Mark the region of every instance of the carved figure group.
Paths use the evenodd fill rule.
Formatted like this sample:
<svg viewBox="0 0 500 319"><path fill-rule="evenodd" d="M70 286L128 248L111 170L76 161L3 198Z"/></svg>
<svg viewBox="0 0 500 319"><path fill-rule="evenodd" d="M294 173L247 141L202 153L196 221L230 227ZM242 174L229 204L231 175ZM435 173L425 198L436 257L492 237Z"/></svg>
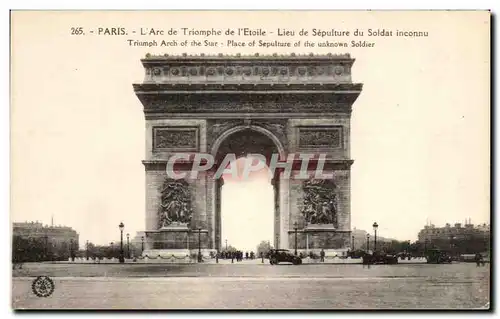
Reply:
<svg viewBox="0 0 500 319"><path fill-rule="evenodd" d="M184 180L179 180L167 179L163 184L161 192L161 200L159 208L159 227L166 227L174 222L182 223L186 224L190 222L192 217L191 196L188 183Z"/></svg>
<svg viewBox="0 0 500 319"><path fill-rule="evenodd" d="M336 186L332 180L328 180L312 179L313 180L308 180L303 183L304 199L304 206L302 212L308 224L333 224L336 228L337 224L337 208L335 190L336 190Z"/></svg>

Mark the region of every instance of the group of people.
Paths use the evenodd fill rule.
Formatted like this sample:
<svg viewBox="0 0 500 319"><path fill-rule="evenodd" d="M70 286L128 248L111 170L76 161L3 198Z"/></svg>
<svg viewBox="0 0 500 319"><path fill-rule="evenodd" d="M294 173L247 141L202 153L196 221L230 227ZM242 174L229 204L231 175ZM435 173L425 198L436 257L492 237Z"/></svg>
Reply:
<svg viewBox="0 0 500 319"><path fill-rule="evenodd" d="M242 261L244 258L248 260L249 259L255 259L255 254L253 251L244 253L241 251L223 251L219 253L219 258L224 259L234 259L237 261Z"/></svg>

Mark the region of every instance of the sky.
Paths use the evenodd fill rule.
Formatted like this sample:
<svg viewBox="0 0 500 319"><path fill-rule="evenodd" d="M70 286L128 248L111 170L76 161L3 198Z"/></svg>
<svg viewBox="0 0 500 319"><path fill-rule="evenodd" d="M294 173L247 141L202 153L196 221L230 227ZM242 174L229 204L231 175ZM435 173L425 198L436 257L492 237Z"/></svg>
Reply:
<svg viewBox="0 0 500 319"><path fill-rule="evenodd" d="M218 28L259 27L268 29L285 28L359 29L376 28L429 31L427 38L401 38L395 37L363 38L376 44L370 48L296 48L294 53L350 53L356 60L352 69L353 81L364 84L363 91L353 106L351 125L351 156L354 161L351 171L351 209L352 227L369 230L375 220L379 225L379 235L403 240L415 240L419 230L429 221L437 225L459 222L471 217L473 223L489 222L489 92L489 16L483 13L451 12L404 13L388 12L201 12L167 12L65 12L51 13L14 12L12 18L11 180L11 221L35 220L50 223L52 215L56 224L72 226L80 233L80 239L102 244L117 240L119 235L118 224L123 221L127 232L132 234L145 228L145 185L143 161L145 154L145 122L141 104L133 92L132 83L142 83L145 72L139 60L148 52L156 54L205 53L291 53L287 48L217 48L195 47L149 48L128 46L125 38L119 36L71 35L71 27L80 26L87 30L103 27L147 28ZM226 183L223 189L223 235L231 243L254 247L260 240L273 235L266 220L272 220L272 187L264 178L258 178L247 183ZM251 232L252 227L262 227L259 237L240 243L239 230Z"/></svg>
<svg viewBox="0 0 500 319"><path fill-rule="evenodd" d="M232 164L236 168L230 171L230 164L227 169L227 173L222 175L224 182L221 191L221 240L223 248L227 239L227 244L243 251L256 251L258 244L263 241L270 241L272 244L274 240L274 190L270 179L268 166L264 166L263 168L253 172L249 172L247 176L244 175L245 165L250 162L245 158L240 158ZM256 161L252 165L257 166Z"/></svg>

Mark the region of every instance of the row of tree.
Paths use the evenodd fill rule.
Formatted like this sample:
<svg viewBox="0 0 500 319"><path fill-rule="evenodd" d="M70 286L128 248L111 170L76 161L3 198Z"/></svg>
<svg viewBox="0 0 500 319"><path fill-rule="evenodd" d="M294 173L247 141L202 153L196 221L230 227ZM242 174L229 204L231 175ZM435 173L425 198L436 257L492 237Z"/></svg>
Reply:
<svg viewBox="0 0 500 319"><path fill-rule="evenodd" d="M482 236L470 236L466 238L456 239L442 239L425 242L414 241L416 242L394 240L390 241L378 241L376 249L378 251L382 251L389 254L395 254L405 252L415 256L424 256L429 249L439 249L447 252L451 255L456 256L463 254L471 254L488 252L490 245L490 238ZM257 247L257 256L260 256L260 252L266 253L273 248L269 241L262 241ZM368 247L366 242L358 247L354 247L355 250L359 250L366 251ZM369 241L369 250L374 250L374 241Z"/></svg>
<svg viewBox="0 0 500 319"><path fill-rule="evenodd" d="M448 252L451 255L457 256L463 254L471 254L487 252L489 251L490 243L489 237L479 236L470 236L466 238L454 239L433 239L435 240L425 242L419 241L412 242L408 241L399 241L395 240L389 241L377 242L377 251L383 251L392 254L403 252L407 252L413 255L425 255L425 251L432 249L437 249ZM355 249L363 250L367 250L367 243L365 243L359 247L355 247ZM370 241L369 246L370 244L369 250L374 250L374 242Z"/></svg>
<svg viewBox="0 0 500 319"><path fill-rule="evenodd" d="M79 249L78 243L69 241L65 242L54 243L46 238L25 238L18 236L13 236L12 249L12 261L15 263L32 262L47 261L61 261L79 257L82 258L117 258L120 256L120 249L119 245L99 246L89 242L85 249ZM128 246L124 243L124 254L125 258L139 256L142 252L140 247Z"/></svg>
<svg viewBox="0 0 500 319"><path fill-rule="evenodd" d="M50 242L45 238L25 238L18 236L13 236L12 247L12 262L17 263L39 261L50 261L67 260L71 255L71 242L63 242L56 245Z"/></svg>
<svg viewBox="0 0 500 319"><path fill-rule="evenodd" d="M13 236L12 249L12 261L15 263L45 261L55 261L66 260L77 257L86 258L118 258L120 255L120 249L119 245L99 246L89 242L86 249L78 249L78 243L66 242L61 242L56 245L45 238L25 238L18 236ZM405 252L415 256L424 256L427 249L439 249L448 252L450 255L457 256L461 254L471 254L487 252L489 251L490 238L471 237L469 238L454 240L434 240L431 242L420 242L400 241L394 240L390 241L377 242L377 251L382 251L391 254L395 254ZM142 248L124 244L123 250L125 258L140 256L142 252ZM262 252L265 256L269 250L273 248L269 241L262 241L257 247L256 252L256 256L260 256ZM366 242L365 244L354 248L357 250L367 250ZM237 251L234 247L228 245L227 252ZM370 241L370 250L374 250L374 243Z"/></svg>

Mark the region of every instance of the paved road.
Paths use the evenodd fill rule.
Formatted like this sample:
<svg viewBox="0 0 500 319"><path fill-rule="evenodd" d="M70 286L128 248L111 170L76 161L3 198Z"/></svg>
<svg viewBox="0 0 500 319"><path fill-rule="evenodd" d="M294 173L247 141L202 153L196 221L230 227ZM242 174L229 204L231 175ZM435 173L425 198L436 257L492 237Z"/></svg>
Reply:
<svg viewBox="0 0 500 319"><path fill-rule="evenodd" d="M37 298L31 291L32 277L13 277L13 308L60 309L217 309L249 309L288 308L301 309L420 308L481 308L489 302L489 268L468 264L450 265L378 266L371 267L336 265L319 267L315 265L289 266L252 266L221 266L184 268L180 275L156 277L53 277L57 288L49 298ZM247 273L246 277L241 277L242 273ZM199 268L204 270L201 276Z"/></svg>

